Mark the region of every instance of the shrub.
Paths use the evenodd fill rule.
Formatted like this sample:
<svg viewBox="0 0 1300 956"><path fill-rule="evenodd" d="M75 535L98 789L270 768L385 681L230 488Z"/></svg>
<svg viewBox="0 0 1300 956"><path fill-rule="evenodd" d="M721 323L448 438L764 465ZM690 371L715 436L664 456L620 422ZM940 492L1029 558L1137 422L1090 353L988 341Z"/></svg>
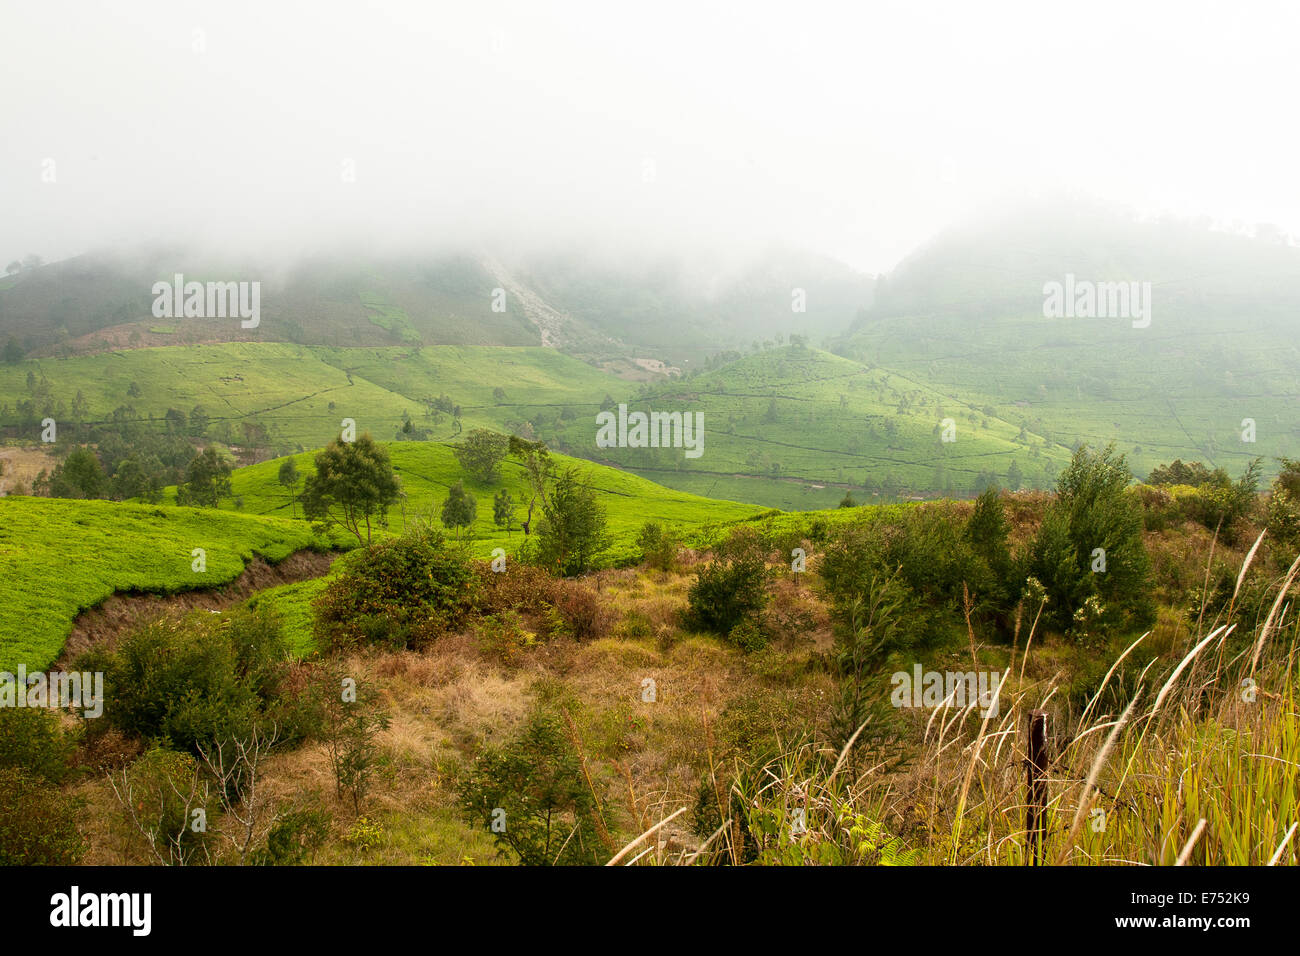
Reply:
<svg viewBox="0 0 1300 956"><path fill-rule="evenodd" d="M599 821L604 811L588 782L585 769L556 712L540 707L533 712L523 730L503 746L487 748L479 754L459 786L460 807L470 821L491 829L499 849L511 851L523 865L558 865L599 864L609 855L600 839Z"/></svg>
<svg viewBox="0 0 1300 956"><path fill-rule="evenodd" d="M57 715L46 709L2 707L0 711L0 768L10 768L23 771L32 777L43 779L53 784L61 783L67 777L75 744L62 731Z"/></svg>
<svg viewBox="0 0 1300 956"><path fill-rule="evenodd" d="M1114 454L1113 445L1096 454L1081 445L1058 481L1057 499L1050 505L1030 550L1029 572L1042 583L1050 597L1044 619L1062 633L1075 625L1075 615L1094 594L1105 609L1099 621L1091 614L1089 629L1149 621L1154 613L1149 596L1150 562L1142 542L1143 517L1137 500L1125 492L1132 477L1123 456ZM1093 570L1099 561L1104 561L1104 570Z"/></svg>
<svg viewBox="0 0 1300 956"><path fill-rule="evenodd" d="M476 611L486 614L495 614L505 610L540 612L554 603L561 583L543 568L522 562L509 562L503 572L493 572L488 562L475 562L474 568L478 578L473 594Z"/></svg>
<svg viewBox="0 0 1300 956"><path fill-rule="evenodd" d="M502 664L509 665L516 663L519 653L523 650L536 645L536 636L525 629L517 613L511 610L504 610L500 614L483 616L479 621L476 628L478 641L481 650L499 660Z"/></svg>
<svg viewBox="0 0 1300 956"><path fill-rule="evenodd" d="M566 581L559 583L553 606L560 616L569 635L579 641L590 641L603 637L613 623L615 612L602 597L581 583Z"/></svg>
<svg viewBox="0 0 1300 956"><path fill-rule="evenodd" d="M672 569L676 565L679 539L675 532L656 522L645 522L638 536L637 544L642 553L642 560L647 566L664 571Z"/></svg>
<svg viewBox="0 0 1300 956"><path fill-rule="evenodd" d="M200 855L207 857L208 833L193 828L193 810L207 810L199 785L197 762L191 755L155 746L138 759L128 770L110 779L127 820L143 839L155 862L177 865L196 861Z"/></svg>
<svg viewBox="0 0 1300 956"><path fill-rule="evenodd" d="M688 596L687 626L728 636L743 621L756 619L766 604L766 565L761 555L749 547L723 549L725 557L697 568Z"/></svg>
<svg viewBox="0 0 1300 956"><path fill-rule="evenodd" d="M768 639L758 621L751 617L745 617L734 626L727 635L728 641L746 653L757 651L767 646Z"/></svg>
<svg viewBox="0 0 1300 956"><path fill-rule="evenodd" d="M287 666L287 654L277 620L266 610L237 612L227 617L195 612L183 617L165 617L149 623L128 634L114 653L89 653L78 662L78 669L105 671L105 725L146 740L165 740L178 749L197 753L198 747L247 735L277 691L280 671Z"/></svg>
<svg viewBox="0 0 1300 956"><path fill-rule="evenodd" d="M832 617L840 631L850 626L854 606L866 600L877 580L893 579L900 620L896 645L941 643L965 632L962 608L965 586L975 585L978 594L993 590L990 570L977 556L963 523L950 506L928 506L889 513L844 529L826 549L819 567L831 604Z"/></svg>
<svg viewBox="0 0 1300 956"><path fill-rule="evenodd" d="M253 865L278 866L292 866L307 862L329 835L330 818L324 811L296 810L288 813L277 821L268 834L265 847L254 852L249 859Z"/></svg>
<svg viewBox="0 0 1300 956"><path fill-rule="evenodd" d="M1279 483L1275 482L1272 493L1269 498L1267 508L1267 526L1269 535L1276 544L1293 549L1300 541L1300 507L1290 491Z"/></svg>
<svg viewBox="0 0 1300 956"><path fill-rule="evenodd" d="M84 851L85 846L76 823L81 804L52 786L40 776L15 766L0 766L0 866L69 865L77 863Z"/></svg>
<svg viewBox="0 0 1300 956"><path fill-rule="evenodd" d="M597 559L609 546L610 540L606 532L607 523L605 513L589 483L582 479L576 469L568 469L554 478L549 494L542 498L543 515L537 532L535 561L561 575L579 574L593 567Z"/></svg>
<svg viewBox="0 0 1300 956"><path fill-rule="evenodd" d="M314 601L315 633L322 647L332 649L374 643L394 648L419 648L462 620L474 603L476 575L467 558L446 546L442 534L426 527L393 540L380 542L344 557L344 570Z"/></svg>

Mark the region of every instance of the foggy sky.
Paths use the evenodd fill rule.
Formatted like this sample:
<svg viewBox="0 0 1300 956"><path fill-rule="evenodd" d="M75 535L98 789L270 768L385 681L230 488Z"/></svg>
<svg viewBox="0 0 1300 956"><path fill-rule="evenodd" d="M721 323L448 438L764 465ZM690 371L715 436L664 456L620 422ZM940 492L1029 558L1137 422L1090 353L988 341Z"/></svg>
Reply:
<svg viewBox="0 0 1300 956"><path fill-rule="evenodd" d="M177 238L294 252L343 238L384 249L580 241L611 249L743 248L775 241L835 256L866 272L884 271L946 224L1000 202L1067 189L1157 212L1276 224L1300 235L1295 106L1300 12L1287 3L1045 4L490 3L30 2L6 1L0 21L0 88L5 92L0 147L0 264L32 252L52 261L98 246Z"/></svg>

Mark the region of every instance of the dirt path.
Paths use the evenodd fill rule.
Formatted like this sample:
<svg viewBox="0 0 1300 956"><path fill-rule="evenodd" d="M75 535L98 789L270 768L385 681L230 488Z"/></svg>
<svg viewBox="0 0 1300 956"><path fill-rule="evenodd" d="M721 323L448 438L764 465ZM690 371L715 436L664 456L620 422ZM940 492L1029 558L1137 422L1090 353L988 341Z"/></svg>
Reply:
<svg viewBox="0 0 1300 956"><path fill-rule="evenodd" d="M236 579L218 587L199 589L168 595L115 593L97 606L78 615L54 669L65 668L80 654L93 647L112 647L123 633L140 623L169 611L197 609L221 610L243 601L259 590L322 576L339 555L336 551L323 553L303 549L272 565L256 555Z"/></svg>

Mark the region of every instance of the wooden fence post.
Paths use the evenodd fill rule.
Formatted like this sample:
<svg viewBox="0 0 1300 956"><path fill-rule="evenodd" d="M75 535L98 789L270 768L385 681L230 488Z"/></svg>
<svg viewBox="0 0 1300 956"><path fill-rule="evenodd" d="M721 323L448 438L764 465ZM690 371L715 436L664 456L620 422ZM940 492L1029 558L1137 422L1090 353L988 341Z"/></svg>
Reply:
<svg viewBox="0 0 1300 956"><path fill-rule="evenodd" d="M1047 741L1047 712L1042 710L1032 710L1029 715L1027 774L1027 800L1026 821L1027 861L1028 865L1038 865L1041 857L1044 832L1044 821L1046 801Z"/></svg>

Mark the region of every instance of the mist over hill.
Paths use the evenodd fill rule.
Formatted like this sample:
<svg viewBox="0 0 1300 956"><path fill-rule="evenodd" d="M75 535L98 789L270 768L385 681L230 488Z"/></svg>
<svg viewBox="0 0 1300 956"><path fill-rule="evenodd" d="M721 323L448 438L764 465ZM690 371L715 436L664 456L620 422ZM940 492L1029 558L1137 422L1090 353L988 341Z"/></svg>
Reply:
<svg viewBox="0 0 1300 956"><path fill-rule="evenodd" d="M136 250L99 250L59 262L17 269L0 281L0 340L14 339L27 354L49 355L200 342L255 341L337 346L430 345L546 346L601 360L631 359L647 354L670 364L788 334L837 335L871 299L871 280L833 259L777 249L727 262L690 257L617 258L570 249L539 254L498 254L477 249L452 252L355 255L321 254L289 261L167 247L142 247ZM255 329L211 319L158 317L154 312L153 283L172 283L178 273L188 282L237 281L261 283L261 320Z"/></svg>

